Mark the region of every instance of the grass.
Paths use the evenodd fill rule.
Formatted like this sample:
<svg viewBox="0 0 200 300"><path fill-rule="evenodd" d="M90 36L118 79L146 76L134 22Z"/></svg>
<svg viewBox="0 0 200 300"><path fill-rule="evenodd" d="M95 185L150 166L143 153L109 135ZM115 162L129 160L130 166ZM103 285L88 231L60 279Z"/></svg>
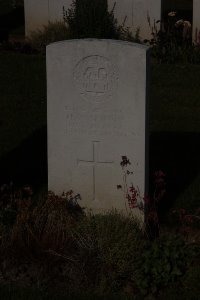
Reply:
<svg viewBox="0 0 200 300"><path fill-rule="evenodd" d="M199 281L200 271L199 267L200 251L198 244L185 242L179 235L161 235L160 239L150 242L147 235L133 218L128 218L114 211L104 215L86 216L76 207L71 205L67 198L60 198L52 195L28 209L18 202L20 209L15 209L16 217L9 223L1 218L0 229L1 236L0 253L3 264L1 264L0 299L21 300L31 300L38 299L42 300L69 299L103 299L135 300L150 299L170 299L178 289L181 299L198 300L194 295L199 295ZM0 210L0 217L7 212L7 208ZM194 292L191 293L189 287L193 286ZM152 298L143 298L147 294ZM3 230L2 224L8 228Z"/></svg>
<svg viewBox="0 0 200 300"><path fill-rule="evenodd" d="M185 65L153 64L151 74L150 97L150 171L161 169L166 173L167 189L167 203L163 205L163 211L172 207L198 207L200 194L199 186L200 178L200 160L199 156L200 146L200 92L199 85L200 65Z"/></svg>
<svg viewBox="0 0 200 300"><path fill-rule="evenodd" d="M1 52L0 55L0 63L1 67L0 76L0 93L1 97L0 108L1 113L0 117L1 127L1 139L0 156L16 147L26 138L32 133L46 124L46 82L45 61L44 57L39 56L16 54Z"/></svg>
<svg viewBox="0 0 200 300"><path fill-rule="evenodd" d="M101 296L94 294L95 295L89 294L85 294L85 295L77 293L72 294L70 293L62 293L58 291L56 294L55 290L53 293L51 293L35 289L27 288L19 288L11 286L10 287L6 286L2 287L0 287L0 296L1 300L91 300L95 299L100 300L105 300L109 299L114 300L136 300L138 299L129 296L121 295L121 296L117 294L115 295L112 294Z"/></svg>
<svg viewBox="0 0 200 300"><path fill-rule="evenodd" d="M151 132L165 131L169 132L200 132L200 117L199 119L200 111L200 91L199 87L200 65L185 65L153 64L152 69L152 78L150 86L151 91L150 98L150 128Z"/></svg>
<svg viewBox="0 0 200 300"><path fill-rule="evenodd" d="M46 168L46 106L46 81L45 58L40 56L16 54L9 52L0 52L0 63L1 67L0 74L0 93L1 97L0 106L0 149L1 181L7 182L11 180L23 182L25 180L31 182L39 177L35 172L45 173L46 171L41 170L41 159Z"/></svg>

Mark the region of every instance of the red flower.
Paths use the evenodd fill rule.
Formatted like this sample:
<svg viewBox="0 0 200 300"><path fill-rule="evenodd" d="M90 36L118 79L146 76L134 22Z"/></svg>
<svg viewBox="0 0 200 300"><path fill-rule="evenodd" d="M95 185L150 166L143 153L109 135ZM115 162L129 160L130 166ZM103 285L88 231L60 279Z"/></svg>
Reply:
<svg viewBox="0 0 200 300"><path fill-rule="evenodd" d="M130 193L131 191L132 193L136 191L135 187L132 185L129 189Z"/></svg>

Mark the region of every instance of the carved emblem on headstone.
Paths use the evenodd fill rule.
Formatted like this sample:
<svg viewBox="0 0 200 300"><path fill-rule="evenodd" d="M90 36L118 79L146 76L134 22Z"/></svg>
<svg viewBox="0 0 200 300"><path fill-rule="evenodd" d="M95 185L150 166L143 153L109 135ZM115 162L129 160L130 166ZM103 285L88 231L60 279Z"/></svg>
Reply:
<svg viewBox="0 0 200 300"><path fill-rule="evenodd" d="M74 79L81 95L84 99L89 100L96 101L100 101L109 99L112 95L114 89L116 89L118 78L116 69L108 59L104 57L96 55L86 57L79 61L75 68L74 73Z"/></svg>

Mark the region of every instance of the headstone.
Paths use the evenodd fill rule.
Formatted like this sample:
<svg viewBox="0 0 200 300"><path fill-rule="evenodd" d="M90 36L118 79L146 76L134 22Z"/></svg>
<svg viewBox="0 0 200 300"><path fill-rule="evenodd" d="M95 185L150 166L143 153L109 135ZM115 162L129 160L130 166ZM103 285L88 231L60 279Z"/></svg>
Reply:
<svg viewBox="0 0 200 300"><path fill-rule="evenodd" d="M72 2L72 0L49 0L49 21L52 22L59 21L63 21L63 7L64 7L66 11L71 6Z"/></svg>
<svg viewBox="0 0 200 300"><path fill-rule="evenodd" d="M90 209L94 212L102 212L114 208L124 211L127 204L122 193L117 189L117 185L122 184L123 178L120 163L122 156L127 156L130 160L133 173L131 179L135 187L138 187L141 195L145 195L146 183L146 175L145 171L147 167L146 154L146 110L147 80L147 47L137 44L112 40L104 40L86 39L84 40L70 40L51 44L47 48L47 88L48 110L48 189L58 194L71 189L81 195L81 205Z"/></svg>
<svg viewBox="0 0 200 300"><path fill-rule="evenodd" d="M42 30L44 26L48 25L49 22L63 21L63 5L66 9L70 8L71 4L72 4L72 0L24 0L25 25L25 32L26 36L30 36L32 32L38 30Z"/></svg>
<svg viewBox="0 0 200 300"><path fill-rule="evenodd" d="M49 9L48 11L49 5L49 1L47 0L24 0L25 23L25 35L28 36L32 33L30 32L40 29L42 29L43 25L47 25L49 20Z"/></svg>
<svg viewBox="0 0 200 300"><path fill-rule="evenodd" d="M134 35L139 27L139 35L141 40L148 39L152 38L151 32L154 25L159 29L159 24L156 24L156 21L161 20L161 0L122 0L124 1L118 0L109 0L108 3L109 10L112 10L114 6L114 14L120 24L123 24L125 20L125 26L129 27L131 32L132 31Z"/></svg>
<svg viewBox="0 0 200 300"><path fill-rule="evenodd" d="M198 0L193 0L193 41L198 44L200 44L200 1Z"/></svg>

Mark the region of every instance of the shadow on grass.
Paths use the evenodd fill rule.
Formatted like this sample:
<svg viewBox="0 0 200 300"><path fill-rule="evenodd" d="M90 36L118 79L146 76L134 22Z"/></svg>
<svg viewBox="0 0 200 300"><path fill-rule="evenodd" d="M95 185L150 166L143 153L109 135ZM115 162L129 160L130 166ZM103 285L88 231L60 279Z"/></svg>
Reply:
<svg viewBox="0 0 200 300"><path fill-rule="evenodd" d="M43 300L95 300L93 299L101 300L105 300L109 299L114 300L126 300L130 299L135 300L139 299L135 297L129 297L125 295L121 294L98 295L94 293L87 293L87 290L84 294L78 291L75 292L77 293L66 293L59 290L57 292L53 290L51 291L43 291L39 289L29 288L25 288L15 287L11 285L7 286L0 286L0 294L1 300L34 300L38 299Z"/></svg>
<svg viewBox="0 0 200 300"><path fill-rule="evenodd" d="M161 211L167 211L173 205L179 194L184 192L188 185L197 177L200 172L200 133L183 133L163 132L158 133L152 133L150 136L150 151L149 155L150 159L150 180L152 180L152 175L155 170L162 170L166 175L167 190L166 199L162 204Z"/></svg>
<svg viewBox="0 0 200 300"><path fill-rule="evenodd" d="M37 130L30 136L20 144L17 148L6 154L0 157L0 183L8 183L12 182L16 185L22 186L26 184L29 184L37 188L39 188L47 184L47 129L48 128L44 127Z"/></svg>

